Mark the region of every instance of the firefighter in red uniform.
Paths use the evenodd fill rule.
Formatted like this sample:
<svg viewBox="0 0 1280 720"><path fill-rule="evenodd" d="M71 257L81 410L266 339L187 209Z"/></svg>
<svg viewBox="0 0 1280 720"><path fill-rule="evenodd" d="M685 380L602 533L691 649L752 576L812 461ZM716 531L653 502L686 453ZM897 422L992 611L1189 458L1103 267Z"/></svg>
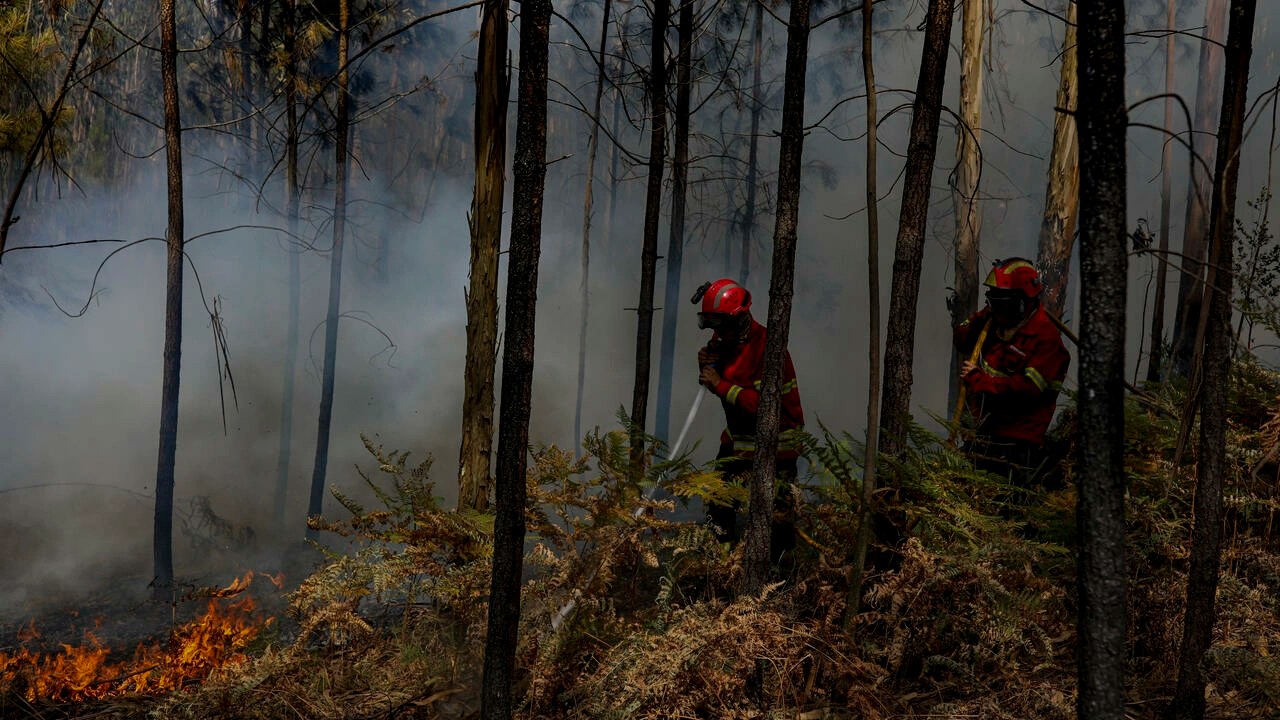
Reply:
<svg viewBox="0 0 1280 720"><path fill-rule="evenodd" d="M1057 327L1040 303L1041 281L1033 264L1022 257L996 261L985 282L988 305L954 330L954 341L963 358L970 358L984 325L990 324L976 363L965 359L959 372L967 391L969 409L978 422L976 436L968 446L979 468L1008 478L1013 484L1025 488L1036 485L1045 459L1045 435L1053 416L1060 387L1066 375L1070 359Z"/></svg>
<svg viewBox="0 0 1280 720"><path fill-rule="evenodd" d="M717 460L726 477L740 483L750 476L754 457L757 414L763 377L767 328L754 320L750 312L751 293L730 279L725 278L703 285L693 297L694 304L701 303L699 328L714 330L712 340L698 352L699 382L721 399L727 426L722 435ZM794 506L790 484L796 479L798 451L797 432L803 428L804 420L795 371L790 354L786 351L781 379L781 395L777 460L777 490L771 534L771 556L775 562L795 547ZM720 541L735 543L739 538L736 506L708 505L708 518L720 531Z"/></svg>

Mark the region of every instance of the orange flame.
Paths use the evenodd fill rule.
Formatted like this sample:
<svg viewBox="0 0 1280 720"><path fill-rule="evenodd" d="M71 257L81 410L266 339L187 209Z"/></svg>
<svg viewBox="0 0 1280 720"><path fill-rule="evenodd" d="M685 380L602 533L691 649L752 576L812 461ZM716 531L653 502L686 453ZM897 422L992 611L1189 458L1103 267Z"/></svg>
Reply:
<svg viewBox="0 0 1280 720"><path fill-rule="evenodd" d="M31 651L25 646L13 654L0 653L0 692L21 692L28 700L45 699L61 702L72 702L130 693L164 693L203 679L221 669L243 662L247 658L241 651L272 620L259 621L253 614L255 607L252 597L245 596L224 605L217 600L239 595L249 586L254 574L248 572L229 586L211 593L206 609L199 617L174 629L167 644L139 644L131 660L116 663L109 660L110 652L92 632L85 631L85 642L78 646L63 644L60 652L52 654ZM24 643L39 636L33 625L19 636Z"/></svg>

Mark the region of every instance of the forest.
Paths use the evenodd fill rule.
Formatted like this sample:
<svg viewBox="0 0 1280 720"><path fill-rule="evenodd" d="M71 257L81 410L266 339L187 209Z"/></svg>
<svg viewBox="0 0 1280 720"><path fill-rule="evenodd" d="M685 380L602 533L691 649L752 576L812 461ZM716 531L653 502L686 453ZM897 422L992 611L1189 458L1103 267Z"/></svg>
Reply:
<svg viewBox="0 0 1280 720"><path fill-rule="evenodd" d="M1280 427L1280 245L1268 226L1280 104L1280 36L1254 0L159 0L0 0L0 718L562 718L1263 720L1280 715Z"/></svg>

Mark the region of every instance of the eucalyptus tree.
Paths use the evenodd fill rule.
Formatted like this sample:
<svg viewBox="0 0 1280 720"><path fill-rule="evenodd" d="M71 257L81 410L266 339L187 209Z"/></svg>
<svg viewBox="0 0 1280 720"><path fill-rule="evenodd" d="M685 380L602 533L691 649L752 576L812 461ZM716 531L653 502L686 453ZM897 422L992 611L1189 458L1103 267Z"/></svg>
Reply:
<svg viewBox="0 0 1280 720"><path fill-rule="evenodd" d="M925 34L912 118L894 258L884 362L883 393L880 422L880 449L890 455L896 455L905 445L910 410L916 318L933 164L935 157L953 9L953 0L930 0L925 23Z"/></svg>
<svg viewBox="0 0 1280 720"><path fill-rule="evenodd" d="M1201 412L1190 559L1177 685L1169 713L1176 720L1203 720L1205 712L1204 658L1211 644L1216 615L1215 599L1219 576L1224 524L1223 483L1230 470L1226 442L1227 408L1233 341L1231 324L1234 252L1235 209L1257 0L1231 0L1227 40L1225 85L1217 136L1217 147L1208 238L1209 266L1204 287L1207 299L1203 349L1194 351L1203 358L1200 364Z"/></svg>
<svg viewBox="0 0 1280 720"><path fill-rule="evenodd" d="M498 323L497 296L498 259L501 239L503 195L506 168L507 60L507 0L486 0L482 10L476 78L475 141L475 182L472 208L468 218L471 231L470 284L466 292L467 320L467 344L465 361L459 479L459 507L482 511L489 506L490 477Z"/></svg>
<svg viewBox="0 0 1280 720"><path fill-rule="evenodd" d="M759 593L767 575L770 556L770 528L774 509L776 460L779 438L782 369L789 336L800 198L804 129L805 83L807 74L811 5L809 0L792 0L787 25L787 47L778 178L778 197L775 223L766 343L756 431L756 448L751 479L748 523L744 543L744 590L749 593Z"/></svg>
<svg viewBox="0 0 1280 720"><path fill-rule="evenodd" d="M1125 612L1124 529L1124 362L1127 255L1126 205L1127 201L1124 0L1079 0L1079 103L1077 113L1080 149L1080 299L1081 313L1077 461L1079 547L1078 554L1078 717L1094 720L1122 720L1124 713Z"/></svg>
<svg viewBox="0 0 1280 720"><path fill-rule="evenodd" d="M550 0L522 0L521 8L518 103L513 180L513 205L505 325L506 341L503 357L503 372L497 464L493 567L488 612L488 632L485 645L481 717L490 720L510 718L515 707L511 686L515 674L524 549L530 407L534 365L534 339L539 255L545 176L549 27L552 7Z"/></svg>

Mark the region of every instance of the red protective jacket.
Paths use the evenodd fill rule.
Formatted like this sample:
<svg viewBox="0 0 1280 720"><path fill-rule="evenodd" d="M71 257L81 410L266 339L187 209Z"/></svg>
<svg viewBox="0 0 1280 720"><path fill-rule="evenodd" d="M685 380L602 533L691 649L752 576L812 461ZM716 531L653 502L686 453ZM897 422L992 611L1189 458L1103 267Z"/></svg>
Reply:
<svg viewBox="0 0 1280 720"><path fill-rule="evenodd" d="M1070 359L1058 329L1042 307L1037 307L1031 317L1006 340L993 326L985 339L977 370L965 378L970 410L979 421L979 432L984 435L1042 444L1056 407L1056 399L1067 372ZM954 330L954 342L962 358L968 358L989 315L989 308L984 308Z"/></svg>
<svg viewBox="0 0 1280 720"><path fill-rule="evenodd" d="M756 424L764 366L763 358L767 334L766 327L753 320L744 342L731 345L715 335L707 347L720 355L715 367L722 379L713 390L720 398L725 412L727 427L721 438L721 445L734 445L734 456L749 458L754 456ZM804 428L804 420L795 369L789 351L784 354L781 393L780 424L778 459L794 459L799 455L794 431Z"/></svg>

